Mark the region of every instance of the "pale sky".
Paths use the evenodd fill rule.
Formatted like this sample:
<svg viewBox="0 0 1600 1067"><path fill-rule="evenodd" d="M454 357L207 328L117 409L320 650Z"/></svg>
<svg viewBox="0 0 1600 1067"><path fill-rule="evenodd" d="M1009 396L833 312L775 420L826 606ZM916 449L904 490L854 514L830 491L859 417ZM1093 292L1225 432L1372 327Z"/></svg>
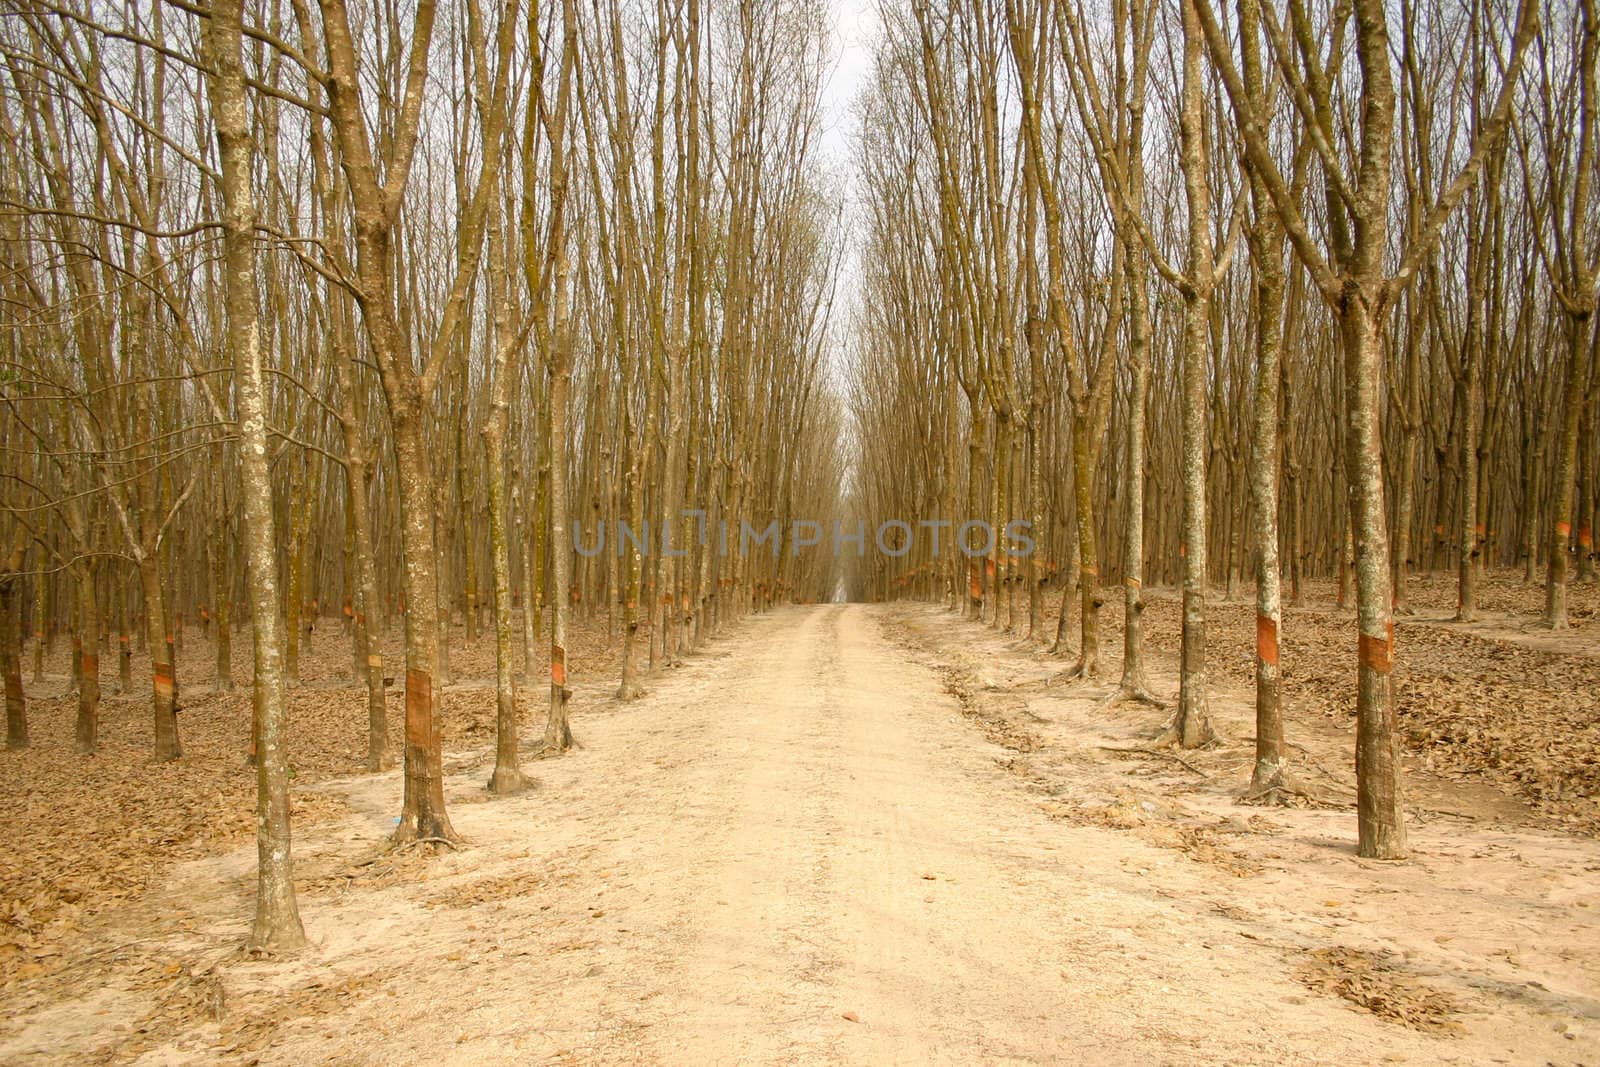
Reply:
<svg viewBox="0 0 1600 1067"><path fill-rule="evenodd" d="M849 147L853 124L851 105L870 68L870 44L879 24L872 0L829 0L835 22L836 65L823 91L824 119L823 149L830 160L843 171L849 166Z"/></svg>
<svg viewBox="0 0 1600 1067"><path fill-rule="evenodd" d="M855 209L850 197L854 174L851 144L855 129L854 101L870 72L872 41L879 28L873 0L828 0L834 19L834 67L822 93L823 131L820 148L826 165L838 176L837 192L847 217ZM836 383L843 386L848 364L846 346L857 274L857 248L848 241L839 266L832 323L835 342L828 355Z"/></svg>

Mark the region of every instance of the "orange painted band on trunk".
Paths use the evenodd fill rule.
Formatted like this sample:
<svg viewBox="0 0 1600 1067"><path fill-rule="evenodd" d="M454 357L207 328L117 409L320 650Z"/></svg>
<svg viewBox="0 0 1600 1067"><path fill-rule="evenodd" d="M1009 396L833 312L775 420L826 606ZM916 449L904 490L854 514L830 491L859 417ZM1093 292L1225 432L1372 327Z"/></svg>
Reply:
<svg viewBox="0 0 1600 1067"><path fill-rule="evenodd" d="M1388 674L1393 668L1393 641L1392 632L1389 637L1381 639L1372 637L1364 633L1360 634L1358 644L1358 656L1360 665L1381 674Z"/></svg>
<svg viewBox="0 0 1600 1067"><path fill-rule="evenodd" d="M156 663L153 667L153 685L156 695L162 699L170 699L174 691L174 680L172 666L168 664Z"/></svg>
<svg viewBox="0 0 1600 1067"><path fill-rule="evenodd" d="M1571 526L1569 522L1563 522L1555 523L1555 531L1558 536L1562 537L1566 537L1570 536L1571 530Z"/></svg>
<svg viewBox="0 0 1600 1067"><path fill-rule="evenodd" d="M551 656L551 674L552 684L564 686L566 678L565 669L565 649L560 646L553 646Z"/></svg>
<svg viewBox="0 0 1600 1067"><path fill-rule="evenodd" d="M1129 576L1125 578L1125 584L1132 588L1142 588L1141 579Z"/></svg>
<svg viewBox="0 0 1600 1067"><path fill-rule="evenodd" d="M1433 532L1437 535L1442 535L1445 533L1445 529L1443 525L1435 525Z"/></svg>
<svg viewBox="0 0 1600 1067"><path fill-rule="evenodd" d="M1258 659L1268 665L1277 666L1279 662L1279 646L1277 622L1270 615L1258 614L1256 629L1256 646Z"/></svg>
<svg viewBox="0 0 1600 1067"><path fill-rule="evenodd" d="M972 580L969 584L969 595L974 599L981 599L982 595L982 586L978 581Z"/></svg>
<svg viewBox="0 0 1600 1067"><path fill-rule="evenodd" d="M1181 541L1180 540L1179 551L1180 557L1187 557L1187 552L1186 543Z"/></svg>
<svg viewBox="0 0 1600 1067"><path fill-rule="evenodd" d="M374 668L381 668L382 662L382 656L374 654L367 657L367 666Z"/></svg>
<svg viewBox="0 0 1600 1067"><path fill-rule="evenodd" d="M1480 537L1485 535L1486 531L1486 526L1480 523L1475 526L1475 533Z"/></svg>
<svg viewBox="0 0 1600 1067"><path fill-rule="evenodd" d="M127 646L130 642L130 637L127 635L120 635L119 638L120 643Z"/></svg>
<svg viewBox="0 0 1600 1067"><path fill-rule="evenodd" d="M1586 549L1592 547L1593 543L1592 531L1590 527L1585 526L1580 529L1578 536L1578 542L1580 546Z"/></svg>
<svg viewBox="0 0 1600 1067"><path fill-rule="evenodd" d="M96 674L98 670L98 659L97 655L89 653L85 653L82 657L81 669L83 674L87 676L92 676Z"/></svg>
<svg viewBox="0 0 1600 1067"><path fill-rule="evenodd" d="M174 636L171 632L165 635L165 639L166 643L170 644L174 644Z"/></svg>
<svg viewBox="0 0 1600 1067"><path fill-rule="evenodd" d="M407 668L406 676L405 699L405 736L408 747L429 749L432 736L432 705L431 676L427 671Z"/></svg>
<svg viewBox="0 0 1600 1067"><path fill-rule="evenodd" d="M1080 575L1088 577L1098 577L1098 572L1097 566L1093 565L1080 566Z"/></svg>

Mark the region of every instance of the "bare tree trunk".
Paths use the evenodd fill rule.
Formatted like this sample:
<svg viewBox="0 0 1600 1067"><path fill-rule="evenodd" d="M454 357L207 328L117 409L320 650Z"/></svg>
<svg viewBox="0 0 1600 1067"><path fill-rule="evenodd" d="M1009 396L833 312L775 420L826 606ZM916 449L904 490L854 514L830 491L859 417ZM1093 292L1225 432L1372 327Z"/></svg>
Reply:
<svg viewBox="0 0 1600 1067"><path fill-rule="evenodd" d="M1414 519L1417 445L1421 424L1420 356L1422 321L1422 301L1417 299L1406 339L1401 425L1401 456L1395 528L1396 546L1394 562L1393 602L1396 615L1408 615L1410 611L1407 600L1407 581L1412 564L1412 527Z"/></svg>
<svg viewBox="0 0 1600 1067"><path fill-rule="evenodd" d="M1586 396L1587 363L1586 348L1594 321L1592 309L1581 309L1566 315L1568 349L1562 415L1556 442L1556 460L1552 490L1553 512L1548 551L1544 624L1551 629L1565 629L1568 624L1567 588L1574 505L1574 482L1577 465L1579 423ZM1588 298L1591 305L1595 298L1591 291Z"/></svg>
<svg viewBox="0 0 1600 1067"><path fill-rule="evenodd" d="M320 0L324 41L329 64L329 111L355 208L354 229L359 300L372 355L378 367L389 409L401 503L401 544L404 568L406 660L403 796L401 817L392 837L398 844L413 840L454 841L455 835L445 811L441 751L434 709L441 706L438 590L434 536L434 481L426 436L426 397L431 394L451 337L474 257L459 263L444 317L422 375L415 372L408 338L394 319L393 230L413 158L436 9L434 0L419 0L414 17L401 126L392 136L382 185L365 129L356 49L344 0ZM461 222L458 244L474 246L486 203L476 199ZM497 167L498 137L484 145L483 168Z"/></svg>
<svg viewBox="0 0 1600 1067"><path fill-rule="evenodd" d="M20 607L21 591L15 578L0 578L0 675L3 675L6 713L6 748L18 750L29 746L29 738L22 678L20 645L22 628Z"/></svg>
<svg viewBox="0 0 1600 1067"><path fill-rule="evenodd" d="M81 625L84 642L78 653L79 674L78 695L78 707L75 728L76 751L85 755L97 751L100 690L97 650L100 625L100 610L95 594L94 567L86 562L77 567L81 613Z"/></svg>
<svg viewBox="0 0 1600 1067"><path fill-rule="evenodd" d="M513 325L508 291L503 231L497 210L491 222L489 237L489 278L493 308L493 343L495 347L490 398L490 415L483 432L488 464L488 494L496 663L496 763L487 787L495 794L508 795L526 790L533 783L520 769L510 578L509 525L504 438L509 420L509 396L513 354L519 339ZM482 38L475 43L482 69ZM486 73L479 81L487 82Z"/></svg>
<svg viewBox="0 0 1600 1067"><path fill-rule="evenodd" d="M390 405L401 498L422 502L402 510L406 648L404 759L402 814L394 835L396 842L418 839L454 840L455 835L444 807L442 759L435 712L439 706L438 599L435 570L434 521L431 465L423 431L423 406L418 384L411 382L400 385L401 396Z"/></svg>
<svg viewBox="0 0 1600 1067"><path fill-rule="evenodd" d="M1355 569L1358 621L1357 789L1359 852L1363 857L1397 859L1407 854L1400 777L1399 748L1391 675L1394 659L1393 624L1390 610L1388 541L1385 516L1378 401L1382 354L1380 322L1371 312L1377 294L1350 287L1341 314L1346 400L1345 448L1351 480L1351 506L1355 531Z"/></svg>
<svg viewBox="0 0 1600 1067"><path fill-rule="evenodd" d="M567 120L577 46L577 19L573 0L562 0L563 40L558 100L553 108L542 107L549 147L550 219L542 264L534 259L532 241L524 237L529 251L524 271L535 294L535 330L549 374L549 412L546 437L549 468L549 548L551 555L550 697L542 748L549 753L563 753L575 744L567 715L571 692L566 685L570 571L572 554L568 501L568 443L572 355L568 284L569 263L565 222L568 192ZM524 184L533 180L533 160L525 159ZM548 327L543 320L547 296L553 309ZM535 59L534 70L543 70L543 59Z"/></svg>
<svg viewBox="0 0 1600 1067"><path fill-rule="evenodd" d="M43 680L44 663L49 641L47 629L49 592L47 582L42 575L35 584L33 666L31 680L36 684Z"/></svg>
<svg viewBox="0 0 1600 1067"><path fill-rule="evenodd" d="M215 534L212 555L212 601L210 625L215 626L215 687L218 692L231 692L233 688L231 668L231 572L229 566L230 545L227 501L222 451L220 446L217 451L218 483L216 497L216 509L212 519Z"/></svg>
<svg viewBox="0 0 1600 1067"><path fill-rule="evenodd" d="M566 686L566 654L569 602L564 593L569 583L571 555L567 500L566 438L571 372L564 356L556 355L553 359L550 378L551 404L549 435L551 450L551 475L550 482L553 607L551 626L550 702L543 747L552 752L565 752L573 743L567 708L571 693Z"/></svg>
<svg viewBox="0 0 1600 1067"><path fill-rule="evenodd" d="M1177 711L1166 737L1184 748L1201 746L1216 738L1208 713L1206 650L1207 548L1206 543L1206 455L1207 449L1206 392L1210 345L1210 323L1214 265L1210 231L1211 206L1209 165L1204 132L1204 97L1200 30L1193 0L1184 0L1183 96L1180 112L1181 160L1189 214L1189 253L1184 304L1182 375L1182 452L1183 512L1180 552L1182 559L1182 619L1180 685Z"/></svg>
<svg viewBox="0 0 1600 1067"><path fill-rule="evenodd" d="M346 306L339 309L335 333L336 360L342 399L340 417L345 443L346 504L351 526L353 577L352 631L356 677L365 681L368 710L368 736L367 769L374 772L386 769L393 763L389 753L386 693L383 679L382 626L383 611L377 589L372 543L372 522L368 498L369 462L356 406L356 387Z"/></svg>
<svg viewBox="0 0 1600 1067"><path fill-rule="evenodd" d="M1247 162L1251 200L1255 217L1249 237L1255 276L1255 382L1250 464L1250 485L1255 527L1256 591L1256 650L1255 751L1251 782L1245 797L1258 801L1281 801L1287 794L1303 792L1289 778L1285 767L1279 637L1282 624L1278 526L1280 450L1277 433L1280 417L1279 393L1284 316L1284 237L1262 177ZM1260 17L1258 0L1239 0L1243 60L1247 82L1258 95L1258 106L1265 105L1263 65L1260 54Z"/></svg>
<svg viewBox="0 0 1600 1067"><path fill-rule="evenodd" d="M146 610L145 627L148 649L152 658L154 730L154 758L158 761L176 760L181 757L176 718L177 702L177 687L172 643L165 632L165 607L159 569L159 553L152 551L138 563ZM85 646L81 653L86 665L93 650ZM154 545L153 531L148 543ZM159 521L152 515L150 522Z"/></svg>
<svg viewBox="0 0 1600 1067"><path fill-rule="evenodd" d="M1481 230L1492 223L1498 182L1494 168L1484 184L1486 204L1480 226L1469 226L1467 237L1467 317L1462 374L1465 411L1459 443L1459 504L1458 593L1457 622L1473 622L1476 616L1477 579L1481 564L1481 528L1487 517L1480 510L1480 451L1482 446L1483 368L1485 356L1485 325L1489 264L1487 237Z"/></svg>
<svg viewBox="0 0 1600 1067"><path fill-rule="evenodd" d="M1256 592L1256 736L1255 759L1248 796L1261 799L1285 788L1279 658L1281 615L1277 517L1278 501L1278 385L1283 293L1282 249L1263 194L1260 200L1257 243L1262 247L1256 266L1256 371L1250 480L1255 514Z"/></svg>
<svg viewBox="0 0 1600 1067"><path fill-rule="evenodd" d="M1127 267L1129 274L1129 355L1130 391L1125 453L1124 490L1127 509L1123 545L1124 605L1123 662L1118 698L1142 700L1157 705L1161 702L1151 693L1143 664L1143 606L1142 591L1144 544L1144 458L1145 416L1150 374L1148 297L1141 258L1130 249Z"/></svg>
<svg viewBox="0 0 1600 1067"><path fill-rule="evenodd" d="M254 243L256 214L251 185L251 132L242 58L242 0L215 0L206 26L207 54L213 70L207 80L222 162L227 285L228 341L234 355L241 465L244 473L241 488L252 609L258 800L257 807L258 866L257 907L249 945L258 952L288 952L306 944L294 894L289 813L287 732L288 718L281 652L276 546L256 297L257 288Z"/></svg>

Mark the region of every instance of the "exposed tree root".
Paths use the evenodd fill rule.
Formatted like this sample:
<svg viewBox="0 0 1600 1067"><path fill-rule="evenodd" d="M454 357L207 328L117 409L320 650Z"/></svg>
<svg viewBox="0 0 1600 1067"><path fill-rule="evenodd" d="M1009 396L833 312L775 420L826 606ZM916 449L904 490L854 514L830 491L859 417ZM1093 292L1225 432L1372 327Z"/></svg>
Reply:
<svg viewBox="0 0 1600 1067"><path fill-rule="evenodd" d="M1156 696L1140 683L1124 682L1114 694L1099 705L1097 712L1104 712L1124 704L1137 703L1161 709L1167 708L1169 703Z"/></svg>
<svg viewBox="0 0 1600 1067"><path fill-rule="evenodd" d="M455 838L440 836L421 836L401 839L397 838L391 838L390 852L404 852L423 846L434 846L447 848L454 851L461 849L461 842Z"/></svg>
<svg viewBox="0 0 1600 1067"><path fill-rule="evenodd" d="M1281 767L1264 781L1254 780L1244 794L1236 798L1236 802L1242 805L1274 807L1299 807L1299 800L1313 806L1328 806L1328 802L1294 775Z"/></svg>
<svg viewBox="0 0 1600 1067"><path fill-rule="evenodd" d="M1293 749L1300 753L1309 764L1319 773L1337 786L1343 787L1339 777L1332 772L1318 760L1312 752L1303 745L1286 739L1283 743L1285 747ZM1257 740L1255 736L1251 735L1241 739L1253 743Z"/></svg>
<svg viewBox="0 0 1600 1067"><path fill-rule="evenodd" d="M538 751L533 754L532 758L541 760L560 757L570 750L584 748L583 744L578 743L568 728L563 739L564 743L558 744L552 744L547 741Z"/></svg>
<svg viewBox="0 0 1600 1067"><path fill-rule="evenodd" d="M1150 743L1151 749L1175 748L1198 749L1210 747L1216 744L1219 740L1214 728L1207 717L1203 724L1204 732L1198 741L1192 744L1184 744L1182 735L1178 728L1175 716Z"/></svg>
<svg viewBox="0 0 1600 1067"><path fill-rule="evenodd" d="M1168 759L1178 763L1201 778L1211 780L1210 775L1187 760L1173 752L1161 748L1129 747L1111 746L1101 745L1101 750L1127 755L1134 755Z"/></svg>
<svg viewBox="0 0 1600 1067"><path fill-rule="evenodd" d="M1073 666L1045 680L1044 684L1046 688L1059 683L1065 683L1078 680L1087 681L1095 680L1098 673L1098 665L1093 662L1086 662L1080 653L1079 659Z"/></svg>

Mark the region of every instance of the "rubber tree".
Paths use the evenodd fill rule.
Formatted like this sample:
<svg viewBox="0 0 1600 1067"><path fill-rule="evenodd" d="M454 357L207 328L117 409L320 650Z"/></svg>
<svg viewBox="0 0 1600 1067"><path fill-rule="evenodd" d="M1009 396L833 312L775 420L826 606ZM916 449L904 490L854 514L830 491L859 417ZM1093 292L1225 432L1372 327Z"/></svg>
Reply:
<svg viewBox="0 0 1600 1067"><path fill-rule="evenodd" d="M1272 155L1262 108L1263 87L1247 83L1209 0L1188 0L1214 65L1223 82L1250 165L1267 190L1293 248L1336 319L1345 396L1341 443L1350 481L1358 624L1357 765L1358 852L1366 858L1399 859L1407 854L1392 676L1395 655L1378 402L1385 322L1397 299L1437 242L1446 221L1475 182L1489 154L1503 143L1522 63L1538 26L1537 0L1524 0L1519 6L1502 85L1459 170L1441 192L1413 239L1402 250L1394 275L1384 271L1391 240L1388 225L1395 103L1387 11L1382 0L1355 0L1336 9L1331 32L1319 36L1301 2L1290 3L1290 39L1276 32L1277 71L1287 84L1323 172L1328 236L1324 246L1313 237L1299 200ZM1336 123L1331 73L1345 43L1344 26L1354 17L1353 43L1363 120L1357 133ZM1342 128L1352 140L1343 155L1338 150ZM1330 42L1326 61L1316 51L1323 40Z"/></svg>
<svg viewBox="0 0 1600 1067"><path fill-rule="evenodd" d="M249 944L254 951L279 953L298 950L306 941L294 891L288 782L287 706L283 652L283 622L279 614L278 543L273 503L257 306L256 207L251 183L253 140L242 53L242 0L215 0L203 25L207 88L219 151L222 186L226 295L227 343L233 357L241 472L240 490L252 624L254 713L257 742L257 902Z"/></svg>

